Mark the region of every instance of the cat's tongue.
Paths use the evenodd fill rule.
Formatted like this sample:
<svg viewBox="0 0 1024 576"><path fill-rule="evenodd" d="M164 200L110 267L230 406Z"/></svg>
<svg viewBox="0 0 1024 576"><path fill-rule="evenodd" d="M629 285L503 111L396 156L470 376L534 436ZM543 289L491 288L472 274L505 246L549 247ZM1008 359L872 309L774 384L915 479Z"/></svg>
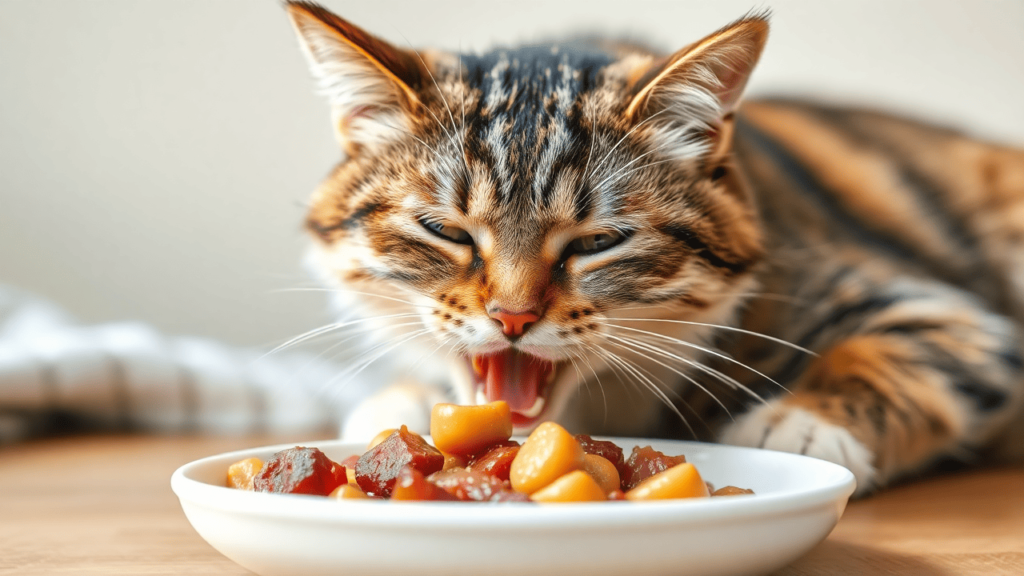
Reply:
<svg viewBox="0 0 1024 576"><path fill-rule="evenodd" d="M508 403L512 411L530 419L538 416L543 407L544 400L542 396L549 375L554 367L551 363L511 349L501 353L473 359L483 375L485 396L488 402L503 400Z"/></svg>

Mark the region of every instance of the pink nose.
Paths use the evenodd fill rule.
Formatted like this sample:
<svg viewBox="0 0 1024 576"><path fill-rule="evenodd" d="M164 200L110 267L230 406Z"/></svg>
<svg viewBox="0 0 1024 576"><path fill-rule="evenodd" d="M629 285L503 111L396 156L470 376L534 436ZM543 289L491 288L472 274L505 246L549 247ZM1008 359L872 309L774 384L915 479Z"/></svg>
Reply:
<svg viewBox="0 0 1024 576"><path fill-rule="evenodd" d="M539 319L538 315L530 311L516 312L512 312L502 309L497 309L489 312L490 317L502 325L503 333L507 336L520 336L534 323Z"/></svg>

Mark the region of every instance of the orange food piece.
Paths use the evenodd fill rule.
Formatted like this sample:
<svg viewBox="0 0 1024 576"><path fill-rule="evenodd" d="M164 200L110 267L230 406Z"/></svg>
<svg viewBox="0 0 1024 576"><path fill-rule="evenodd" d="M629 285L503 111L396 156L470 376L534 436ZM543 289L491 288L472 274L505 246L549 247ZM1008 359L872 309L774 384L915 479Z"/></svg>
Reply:
<svg viewBox="0 0 1024 576"><path fill-rule="evenodd" d="M604 457L594 454L586 454L584 458L584 463L583 470L589 474L597 483L606 495L620 488L620 480L618 472L614 464Z"/></svg>
<svg viewBox="0 0 1024 576"><path fill-rule="evenodd" d="M227 481L227 486L238 489L252 491L254 478L259 473L263 466L262 460L258 458L249 458L235 463L230 466L228 470Z"/></svg>
<svg viewBox="0 0 1024 576"><path fill-rule="evenodd" d="M649 477L625 494L625 498L632 501L706 497L710 496L705 483L694 465L690 463L682 463Z"/></svg>
<svg viewBox="0 0 1024 576"><path fill-rule="evenodd" d="M622 448L610 441L595 440L591 436L584 434L576 434L575 438L586 453L601 456L607 459L615 466L620 478L624 478L629 475L629 469L626 465L624 455Z"/></svg>
<svg viewBox="0 0 1024 576"><path fill-rule="evenodd" d="M576 470L560 477L553 482L530 495L531 501L549 503L564 502L586 502L603 501L607 499L605 490L588 474L581 470Z"/></svg>
<svg viewBox="0 0 1024 576"><path fill-rule="evenodd" d="M714 497L721 496L726 496L747 495L754 494L753 490L735 487L736 486L726 486L714 491L710 495Z"/></svg>
<svg viewBox="0 0 1024 576"><path fill-rule="evenodd" d="M444 459L442 470L447 470L466 467L469 459L464 456L449 454L442 452Z"/></svg>
<svg viewBox="0 0 1024 576"><path fill-rule="evenodd" d="M569 473L583 468L585 453L577 441L563 428L554 422L545 422L538 426L530 435L520 448L512 463L510 471L510 481L514 490L528 494L532 494L563 476Z"/></svg>
<svg viewBox="0 0 1024 576"><path fill-rule="evenodd" d="M442 403L434 405L431 413L430 432L435 446L445 453L468 456L475 454L492 445L509 439L513 431L511 411L507 403L502 400L482 405L466 406Z"/></svg>
<svg viewBox="0 0 1024 576"><path fill-rule="evenodd" d="M339 499L368 499L368 496L354 484L343 484L334 490L329 496L330 498Z"/></svg>

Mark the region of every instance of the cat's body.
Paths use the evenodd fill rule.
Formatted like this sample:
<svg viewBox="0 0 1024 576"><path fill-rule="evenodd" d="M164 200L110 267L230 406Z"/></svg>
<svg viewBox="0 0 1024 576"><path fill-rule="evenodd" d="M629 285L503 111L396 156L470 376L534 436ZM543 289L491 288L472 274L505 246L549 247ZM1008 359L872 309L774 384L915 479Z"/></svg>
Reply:
<svg viewBox="0 0 1024 576"><path fill-rule="evenodd" d="M817 359L773 343L750 337L723 340L722 350L790 388L788 395L733 365L720 368L761 393L779 397L774 410L758 406L732 426L724 420L724 441L808 453L836 460L836 438L815 428L823 423L840 426L869 447L880 483L932 462L938 456L962 457L997 444L1001 457L1024 454L1024 435L1020 434L1024 313L1024 152L979 142L949 131L875 113L782 102L750 103L742 109L733 151L755 194L766 236L767 260L758 277L761 294L746 305L740 327L807 347L823 355ZM707 404L691 393L690 405Z"/></svg>
<svg viewBox="0 0 1024 576"><path fill-rule="evenodd" d="M1021 332L1024 327L1024 155L922 125L874 114L782 102L737 104L767 35L763 17L746 18L667 58L624 45L545 46L467 56L397 50L315 5L292 4L289 9L315 74L332 102L339 140L349 155L315 194L307 225L315 238L312 260L348 310L372 317L386 338L367 353L370 360L389 354L415 360L417 374L439 385L442 364L451 364L456 401L507 400L524 429L543 419L563 419L579 431L637 435L684 434L811 454L845 464L856 473L862 492L944 456L962 456L1002 438L1019 449L1021 436L1008 436L1024 402ZM404 384L365 404L347 423L348 434L369 434L398 423L421 424L429 404L446 396L433 387ZM385 359L401 375L406 363Z"/></svg>

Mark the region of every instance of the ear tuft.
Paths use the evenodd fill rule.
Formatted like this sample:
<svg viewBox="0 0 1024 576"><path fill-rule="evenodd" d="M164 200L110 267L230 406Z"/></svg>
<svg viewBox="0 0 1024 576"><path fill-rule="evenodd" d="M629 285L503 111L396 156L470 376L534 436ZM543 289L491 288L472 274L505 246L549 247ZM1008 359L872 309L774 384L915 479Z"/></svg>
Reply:
<svg viewBox="0 0 1024 576"><path fill-rule="evenodd" d="M406 126L407 115L415 111L420 104L416 90L421 86L424 73L420 60L413 54L396 48L316 4L310 2L288 1L286 8L314 77L331 104L337 136L342 145L352 154L364 146L396 139Z"/></svg>
<svg viewBox="0 0 1024 576"><path fill-rule="evenodd" d="M719 136L723 124L727 122L738 105L740 97L765 45L769 29L766 12L747 16L719 30L702 40L679 51L644 73L636 83L626 114L633 121L639 122L657 115L659 123L668 123L681 142L681 151L691 154L703 152L717 144L695 140L693 134L698 132Z"/></svg>

